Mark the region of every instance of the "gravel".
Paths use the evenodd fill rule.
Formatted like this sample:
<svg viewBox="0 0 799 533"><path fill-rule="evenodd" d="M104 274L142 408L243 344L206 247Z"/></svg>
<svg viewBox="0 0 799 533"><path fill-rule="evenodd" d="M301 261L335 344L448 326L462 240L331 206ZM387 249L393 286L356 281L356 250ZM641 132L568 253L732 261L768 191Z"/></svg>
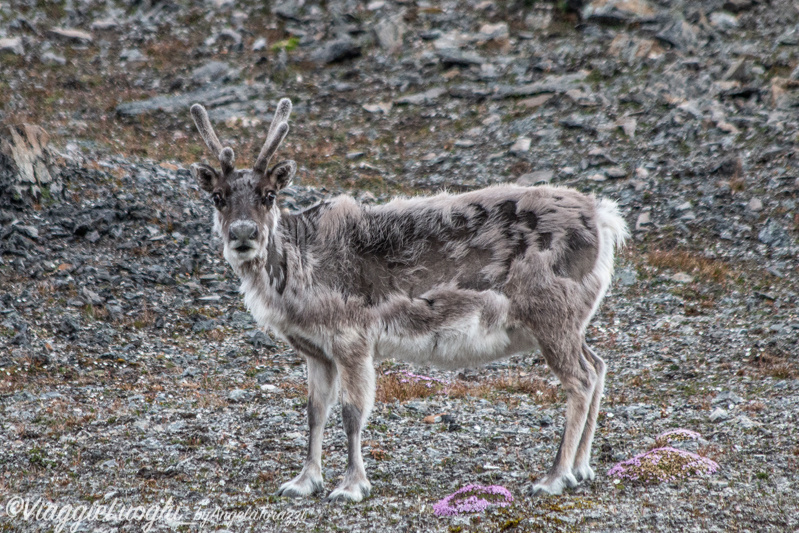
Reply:
<svg viewBox="0 0 799 533"><path fill-rule="evenodd" d="M792 531L799 528L797 421L799 417L799 169L795 151L799 15L788 1L569 2L572 12L545 2L397 2L222 2L70 2L54 7L7 2L0 14L0 124L36 123L50 133L50 171L62 190L28 186L32 199L0 190L0 504L0 527L13 531L54 530L55 524L10 513L14 496L63 505L180 506L182 514L156 520L154 530L381 531ZM258 152L276 102L284 95L295 101L292 130L280 152L300 164L296 183L280 200L294 211L344 191L365 202L383 202L392 195L473 189L497 183L552 183L617 199L634 235L618 258L616 279L587 335L610 369L594 447L595 480L557 497L528 498L524 491L553 461L564 422L564 398L539 354L525 354L481 368L450 372L387 362L379 367L380 396L362 440L373 496L356 505L276 498L270 494L299 471L307 444L305 365L286 344L255 328L211 230L212 205L190 176L189 164L207 157L187 111L192 102L205 104L223 142L232 144L243 166ZM676 427L699 432L703 439L674 445L718 462L717 473L654 485L620 481L606 474L616 464L656 447L657 435ZM511 506L453 517L434 516L433 504L467 484L503 485L515 496ZM325 434L323 473L329 491L347 466L340 408L335 407ZM107 520L85 520L83 531L142 531L143 521L117 515ZM10 131L0 127L0 184L11 180ZM394 378L405 371L441 380L414 388Z"/></svg>

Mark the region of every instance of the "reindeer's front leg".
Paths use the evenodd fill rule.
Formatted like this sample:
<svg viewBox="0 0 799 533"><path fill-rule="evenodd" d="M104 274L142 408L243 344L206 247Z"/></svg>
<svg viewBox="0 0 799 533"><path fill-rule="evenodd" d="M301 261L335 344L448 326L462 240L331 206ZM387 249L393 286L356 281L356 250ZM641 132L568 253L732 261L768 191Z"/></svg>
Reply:
<svg viewBox="0 0 799 533"><path fill-rule="evenodd" d="M361 432L374 403L375 389L375 374L371 352L364 346L345 348L336 359L341 378L342 398L342 419L348 442L348 466L342 481L328 497L327 501L360 501L370 493L371 485L366 476L361 449Z"/></svg>
<svg viewBox="0 0 799 533"><path fill-rule="evenodd" d="M337 372L336 365L321 354L317 356L307 356L309 393L307 410L310 433L307 458L303 468L299 475L279 488L275 495L293 497L306 496L324 490L321 465L323 431L329 414L330 407L336 399L337 390Z"/></svg>

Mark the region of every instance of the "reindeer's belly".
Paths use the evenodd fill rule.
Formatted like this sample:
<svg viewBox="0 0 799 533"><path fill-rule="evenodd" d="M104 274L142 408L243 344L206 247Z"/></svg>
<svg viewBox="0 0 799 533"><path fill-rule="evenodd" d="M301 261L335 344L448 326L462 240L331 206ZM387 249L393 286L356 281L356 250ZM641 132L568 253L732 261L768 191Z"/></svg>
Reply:
<svg viewBox="0 0 799 533"><path fill-rule="evenodd" d="M510 323L508 319L509 301L504 295L493 291L480 292L459 290L448 287L438 287L416 298L396 297L381 309L380 328L376 336L376 359L392 358L423 364L430 364L443 368L460 368L476 366L520 352L535 349L538 344L529 332Z"/></svg>

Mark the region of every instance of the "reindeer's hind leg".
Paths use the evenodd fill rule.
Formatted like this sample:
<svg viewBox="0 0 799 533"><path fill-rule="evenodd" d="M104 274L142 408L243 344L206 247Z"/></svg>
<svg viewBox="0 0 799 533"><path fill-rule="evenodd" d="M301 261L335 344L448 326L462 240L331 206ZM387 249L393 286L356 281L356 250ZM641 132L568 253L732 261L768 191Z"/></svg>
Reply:
<svg viewBox="0 0 799 533"><path fill-rule="evenodd" d="M370 493L371 485L366 475L361 450L361 431L373 406L375 393L375 374L371 352L363 345L354 346L350 345L342 349L337 355L336 360L341 378L342 408L342 418L348 446L348 465L342 481L328 497L327 501L360 501Z"/></svg>
<svg viewBox="0 0 799 533"><path fill-rule="evenodd" d="M303 468L299 475L279 488L275 495L293 497L306 496L324 490L321 466L322 444L323 433L330 407L334 403L337 393L337 369L333 361L328 359L321 352L315 356L307 356L309 393L307 410L310 433L307 458Z"/></svg>
<svg viewBox="0 0 799 533"><path fill-rule="evenodd" d="M606 363L584 342L582 348L582 356L595 368L597 379L583 433L578 446L573 468L573 473L578 481L591 480L595 479L595 474L590 465L591 450L601 398L604 390L604 383L606 371Z"/></svg>
<svg viewBox="0 0 799 533"><path fill-rule="evenodd" d="M560 381L567 395L566 426L563 433L562 440L553 465L545 476L532 486L529 492L532 496L539 493L560 494L565 487L572 487L578 484L572 470L579 443L584 431L598 377L593 365L589 364L582 355L582 336L576 334L572 337L563 338L561 342L541 344L542 352L548 364Z"/></svg>

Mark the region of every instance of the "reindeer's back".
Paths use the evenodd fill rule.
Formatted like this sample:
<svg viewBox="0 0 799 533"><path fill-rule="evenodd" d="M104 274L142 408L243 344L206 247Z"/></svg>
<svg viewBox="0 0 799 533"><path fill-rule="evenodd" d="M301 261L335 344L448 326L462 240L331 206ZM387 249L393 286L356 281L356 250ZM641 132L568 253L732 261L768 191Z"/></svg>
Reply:
<svg viewBox="0 0 799 533"><path fill-rule="evenodd" d="M398 291L413 297L443 284L476 291L492 290L503 292L514 264L519 261L540 263L558 276L579 280L588 274L596 261L598 244L595 198L573 190L546 186L540 187L495 186L478 191L455 195L445 193L425 198L397 199L381 206L359 206L350 200L332 201L321 216L320 225L328 235L317 244L323 252L319 265L327 265L331 280L344 292L376 305Z"/></svg>

